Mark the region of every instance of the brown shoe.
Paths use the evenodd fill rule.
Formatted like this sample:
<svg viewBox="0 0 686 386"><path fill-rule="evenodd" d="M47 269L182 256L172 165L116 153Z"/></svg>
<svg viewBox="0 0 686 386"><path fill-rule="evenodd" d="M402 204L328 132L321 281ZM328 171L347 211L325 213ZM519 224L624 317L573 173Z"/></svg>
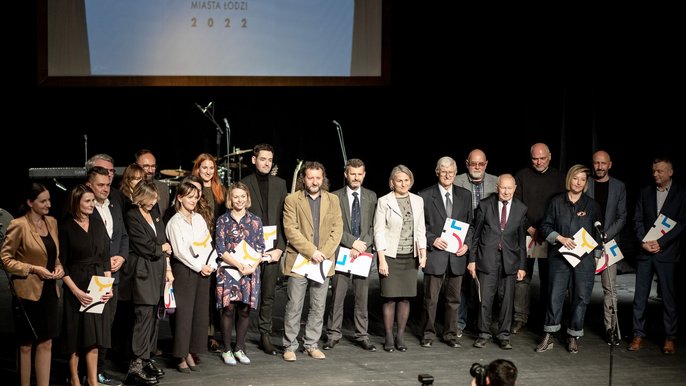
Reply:
<svg viewBox="0 0 686 386"><path fill-rule="evenodd" d="M664 345L662 351L665 354L675 354L675 345L673 340L671 339L666 339L664 343Z"/></svg>
<svg viewBox="0 0 686 386"><path fill-rule="evenodd" d="M643 337L639 336L635 336L632 340L628 348L628 351L637 351L642 347L643 343Z"/></svg>

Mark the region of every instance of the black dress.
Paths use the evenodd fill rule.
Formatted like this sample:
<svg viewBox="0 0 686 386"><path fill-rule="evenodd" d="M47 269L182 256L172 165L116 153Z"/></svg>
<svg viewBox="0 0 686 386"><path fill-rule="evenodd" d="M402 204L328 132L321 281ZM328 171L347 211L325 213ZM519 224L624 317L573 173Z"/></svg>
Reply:
<svg viewBox="0 0 686 386"><path fill-rule="evenodd" d="M18 341L22 344L27 344L37 339L41 341L54 338L59 336L60 324L58 320L59 310L59 299L55 287L55 280L44 280L41 295L39 301L34 301L26 299L20 299L26 313L26 317L16 297L13 297L13 312L15 319L16 332ZM41 237L46 249L48 259L46 269L50 271L54 271L57 254L57 248L52 237L48 234L47 236ZM27 322L27 317L30 323Z"/></svg>
<svg viewBox="0 0 686 386"><path fill-rule="evenodd" d="M60 255L62 259L65 275L70 277L80 290L87 291L92 275L104 276L104 271L110 271L109 246L109 238L102 221L89 221L89 229L87 233L74 219L68 218L60 224L59 234L60 238ZM84 348L95 346L106 348L111 347L111 319L109 315L109 305L106 305L102 314L79 312L81 304L65 283L63 287L64 299L62 340L62 348L67 353L77 352Z"/></svg>

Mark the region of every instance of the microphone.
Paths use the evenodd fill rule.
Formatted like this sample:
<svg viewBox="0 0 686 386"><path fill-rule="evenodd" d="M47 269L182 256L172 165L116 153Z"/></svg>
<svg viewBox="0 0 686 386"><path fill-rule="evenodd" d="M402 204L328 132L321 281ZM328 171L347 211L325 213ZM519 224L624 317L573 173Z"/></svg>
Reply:
<svg viewBox="0 0 686 386"><path fill-rule="evenodd" d="M341 125L335 120L332 121L336 126L341 127Z"/></svg>
<svg viewBox="0 0 686 386"><path fill-rule="evenodd" d="M599 233L604 240L606 236L602 223L600 221L596 221L594 224L594 225L596 229Z"/></svg>
<svg viewBox="0 0 686 386"><path fill-rule="evenodd" d="M227 128L230 128L229 122L228 122L227 118L223 118L225 125Z"/></svg>

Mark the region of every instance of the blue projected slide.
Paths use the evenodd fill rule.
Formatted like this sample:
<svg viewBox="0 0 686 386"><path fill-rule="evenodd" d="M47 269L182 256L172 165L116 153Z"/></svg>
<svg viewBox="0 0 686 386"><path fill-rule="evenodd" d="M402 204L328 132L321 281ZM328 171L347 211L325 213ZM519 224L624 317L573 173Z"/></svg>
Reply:
<svg viewBox="0 0 686 386"><path fill-rule="evenodd" d="M152 0L85 0L91 75L147 76L151 75L238 76L350 76L351 68L354 0L256 0L234 1Z"/></svg>

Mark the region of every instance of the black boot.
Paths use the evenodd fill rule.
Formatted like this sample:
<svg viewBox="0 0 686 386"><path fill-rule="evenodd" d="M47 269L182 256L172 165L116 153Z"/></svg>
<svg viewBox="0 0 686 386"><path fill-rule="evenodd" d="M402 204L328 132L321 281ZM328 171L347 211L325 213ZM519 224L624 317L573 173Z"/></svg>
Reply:
<svg viewBox="0 0 686 386"><path fill-rule="evenodd" d="M267 354L272 355L277 355L277 351L273 344L271 343L270 336L269 334L261 334L261 338L260 341L261 345L261 349Z"/></svg>
<svg viewBox="0 0 686 386"><path fill-rule="evenodd" d="M125 382L128 385L155 385L159 383L157 377L151 375L144 371L143 366L143 362L140 358L132 361L130 364L127 376Z"/></svg>

